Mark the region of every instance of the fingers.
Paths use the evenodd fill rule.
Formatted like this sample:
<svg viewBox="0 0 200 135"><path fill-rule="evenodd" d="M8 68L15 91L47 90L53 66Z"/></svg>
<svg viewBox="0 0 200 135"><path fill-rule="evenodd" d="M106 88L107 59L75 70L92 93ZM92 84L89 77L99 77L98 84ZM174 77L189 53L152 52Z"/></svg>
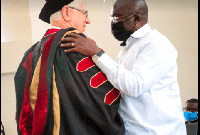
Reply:
<svg viewBox="0 0 200 135"><path fill-rule="evenodd" d="M71 49L64 50L65 53L75 52L75 48L71 48Z"/></svg>
<svg viewBox="0 0 200 135"><path fill-rule="evenodd" d="M67 47L65 48L70 47L74 47L76 45L73 43L65 43L67 44L62 44L59 46L63 47Z"/></svg>
<svg viewBox="0 0 200 135"><path fill-rule="evenodd" d="M76 33L70 33L69 36L75 38L82 37L82 36Z"/></svg>
<svg viewBox="0 0 200 135"><path fill-rule="evenodd" d="M75 33L69 33L71 34L67 35L71 37L62 38L61 41L64 41L75 42L75 41L77 38L81 38L83 37Z"/></svg>
<svg viewBox="0 0 200 135"><path fill-rule="evenodd" d="M72 37L68 37L64 38L61 38L61 42L62 41L75 42L76 39Z"/></svg>
<svg viewBox="0 0 200 135"><path fill-rule="evenodd" d="M71 33L68 35L69 37L62 38L61 41L72 41L79 37L80 39L81 36L75 33Z"/></svg>

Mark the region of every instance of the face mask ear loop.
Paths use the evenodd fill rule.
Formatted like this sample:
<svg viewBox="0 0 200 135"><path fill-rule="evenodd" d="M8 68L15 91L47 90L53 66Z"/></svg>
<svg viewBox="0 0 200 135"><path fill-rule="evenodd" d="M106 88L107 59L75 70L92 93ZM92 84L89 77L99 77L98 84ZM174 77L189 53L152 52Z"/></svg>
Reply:
<svg viewBox="0 0 200 135"><path fill-rule="evenodd" d="M129 31L133 31L134 27L135 29L136 23L131 30ZM123 27L125 22L128 22L126 21L124 22L123 23Z"/></svg>
<svg viewBox="0 0 200 135"><path fill-rule="evenodd" d="M136 14L132 14L134 15L128 19L127 20L123 22L123 24L128 21L132 18L134 18L132 17ZM135 29L136 23L131 30L129 31L133 31L134 27Z"/></svg>

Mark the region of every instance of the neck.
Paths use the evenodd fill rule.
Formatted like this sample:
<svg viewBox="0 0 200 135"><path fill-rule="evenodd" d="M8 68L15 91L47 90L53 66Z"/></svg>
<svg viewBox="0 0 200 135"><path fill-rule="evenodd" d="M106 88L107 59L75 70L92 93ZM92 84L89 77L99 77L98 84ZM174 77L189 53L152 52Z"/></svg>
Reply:
<svg viewBox="0 0 200 135"><path fill-rule="evenodd" d="M138 23L140 24L136 25L134 33L136 31L145 25L147 23Z"/></svg>
<svg viewBox="0 0 200 135"><path fill-rule="evenodd" d="M74 27L75 28L73 24L69 22L63 21L65 20L57 20L59 21L55 20L51 22L51 26L60 27L61 29L65 29L70 27Z"/></svg>

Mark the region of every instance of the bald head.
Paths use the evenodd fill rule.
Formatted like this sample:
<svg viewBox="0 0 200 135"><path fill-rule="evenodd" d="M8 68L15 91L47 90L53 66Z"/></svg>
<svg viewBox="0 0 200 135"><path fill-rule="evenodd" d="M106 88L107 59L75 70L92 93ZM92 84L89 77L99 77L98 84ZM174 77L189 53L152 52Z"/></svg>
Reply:
<svg viewBox="0 0 200 135"><path fill-rule="evenodd" d="M145 16L147 20L148 18L148 8L146 4L145 0L130 0L133 1L133 5L135 5L133 7L137 13L141 14L144 18Z"/></svg>
<svg viewBox="0 0 200 135"><path fill-rule="evenodd" d="M141 22L145 24L148 22L148 8L146 3L145 0L116 0L115 5L114 3L114 8L122 8L119 10L122 10L124 12L133 12L137 13L141 15Z"/></svg>

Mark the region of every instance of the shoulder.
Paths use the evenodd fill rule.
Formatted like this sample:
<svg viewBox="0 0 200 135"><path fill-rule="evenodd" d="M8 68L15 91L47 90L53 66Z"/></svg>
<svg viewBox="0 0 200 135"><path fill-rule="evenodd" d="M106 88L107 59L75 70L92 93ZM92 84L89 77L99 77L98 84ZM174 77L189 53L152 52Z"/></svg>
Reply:
<svg viewBox="0 0 200 135"><path fill-rule="evenodd" d="M145 44L145 48L146 47L152 48L152 50L159 51L161 53L173 54L173 55L177 56L178 53L175 47L168 38L155 29L154 29L146 35L145 36L144 40Z"/></svg>
<svg viewBox="0 0 200 135"><path fill-rule="evenodd" d="M194 120L189 123L198 123L198 119Z"/></svg>
<svg viewBox="0 0 200 135"><path fill-rule="evenodd" d="M59 30L61 31L59 32L63 32L65 34L62 34L66 37L68 37L68 34L72 33L76 33L86 38L86 35L82 33L81 33L76 29L72 27L68 28Z"/></svg>
<svg viewBox="0 0 200 135"><path fill-rule="evenodd" d="M32 45L24 54L24 56L27 56L32 50L33 52L33 50L39 42L38 40L38 42Z"/></svg>
<svg viewBox="0 0 200 135"><path fill-rule="evenodd" d="M153 29L147 36L147 40L149 40L149 42L153 43L153 44L162 46L162 47L166 46L169 47L173 47L174 48L173 44L171 42L166 36L162 34L158 31L155 29Z"/></svg>

